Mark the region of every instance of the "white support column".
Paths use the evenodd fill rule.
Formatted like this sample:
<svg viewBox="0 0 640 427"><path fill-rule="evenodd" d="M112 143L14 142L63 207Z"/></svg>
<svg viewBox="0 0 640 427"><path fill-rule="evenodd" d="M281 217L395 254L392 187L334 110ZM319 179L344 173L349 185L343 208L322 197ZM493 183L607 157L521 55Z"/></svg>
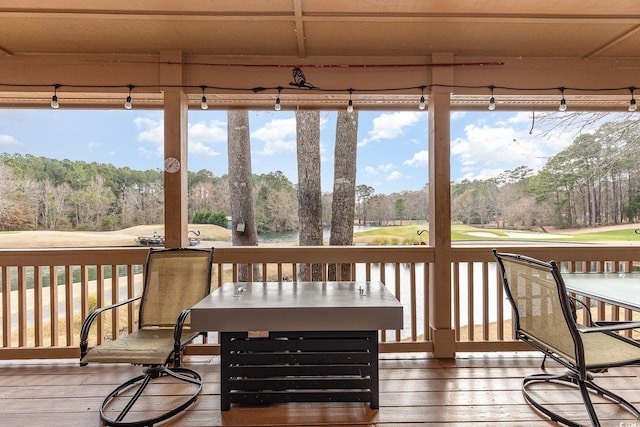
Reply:
<svg viewBox="0 0 640 427"><path fill-rule="evenodd" d="M455 358L455 334L451 324L451 222L450 169L450 88L433 87L429 99L429 244L435 248L435 261L430 271L429 283L430 299L430 326L434 347L434 357L439 358ZM453 68L435 67L432 71L432 83L450 85L454 83ZM433 54L432 63L453 63L453 54Z"/></svg>
<svg viewBox="0 0 640 427"><path fill-rule="evenodd" d="M165 171L164 176L164 205L165 247L183 247L188 246L188 202L187 185L188 181L187 148L188 110L187 100L182 87L164 88L164 158L172 157L178 159L180 166L177 172L169 173ZM183 60L181 52L166 52L161 54L160 80L162 85L168 85L183 86Z"/></svg>

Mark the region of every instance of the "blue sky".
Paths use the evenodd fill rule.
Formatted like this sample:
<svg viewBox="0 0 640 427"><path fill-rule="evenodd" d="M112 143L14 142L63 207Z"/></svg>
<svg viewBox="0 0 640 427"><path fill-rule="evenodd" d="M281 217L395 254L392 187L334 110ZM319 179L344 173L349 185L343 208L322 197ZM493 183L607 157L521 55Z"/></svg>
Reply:
<svg viewBox="0 0 640 427"><path fill-rule="evenodd" d="M162 168L163 126L161 111L135 110L130 110L8 110L0 109L0 152L28 154L53 158L105 163L142 170ZM525 165L537 170L552 156L570 144L575 135L560 132L546 133L537 128L530 134L532 112L454 112L451 117L452 165L452 180L471 179L484 179L497 176L502 171ZM357 185L365 184L373 187L379 195L406 190L420 190L427 181L428 137L428 112L417 110L413 112L359 112ZM281 170L293 183L297 183L295 116L293 112L283 111L249 112L253 172L259 174ZM189 170L210 169L217 177L227 173L227 154L226 111L192 110L189 114ZM321 150L322 192L332 191L336 112L321 112Z"/></svg>

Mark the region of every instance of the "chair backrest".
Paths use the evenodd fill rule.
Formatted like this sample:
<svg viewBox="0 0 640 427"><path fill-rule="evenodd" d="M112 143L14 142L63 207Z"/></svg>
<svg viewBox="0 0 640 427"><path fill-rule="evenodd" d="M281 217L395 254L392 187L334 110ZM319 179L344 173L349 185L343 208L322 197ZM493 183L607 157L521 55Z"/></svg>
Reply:
<svg viewBox="0 0 640 427"><path fill-rule="evenodd" d="M177 317L183 310L192 306L210 293L212 263L214 249L186 248L157 249L151 248L146 263L143 294L140 305L139 327L171 327L175 325ZM184 326L189 327L189 317Z"/></svg>
<svg viewBox="0 0 640 427"><path fill-rule="evenodd" d="M574 312L556 263L552 261L548 263L517 254L500 253L495 250L493 252L499 266L505 292L515 314L515 326L517 337L526 341L543 350L549 350L558 354L575 364L583 362L583 352L582 345L574 318Z"/></svg>

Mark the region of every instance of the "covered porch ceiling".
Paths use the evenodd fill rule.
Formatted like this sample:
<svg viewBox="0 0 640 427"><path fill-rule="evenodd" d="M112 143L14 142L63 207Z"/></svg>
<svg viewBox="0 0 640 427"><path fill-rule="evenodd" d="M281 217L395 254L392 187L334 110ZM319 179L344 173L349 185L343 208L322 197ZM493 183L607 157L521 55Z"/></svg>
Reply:
<svg viewBox="0 0 640 427"><path fill-rule="evenodd" d="M72 0L0 0L0 105L12 107L34 107L48 104L54 84L61 84L59 95L66 105L81 108L111 108L121 104L127 84L134 85L135 104L145 108L161 108L166 74L177 72L193 107L198 106L204 85L211 108L271 108L279 86L283 108L333 108L345 106L351 88L354 103L364 109L415 109L423 85L427 96L433 87L451 92L453 109L485 109L491 85L501 109L545 109L557 106L561 87L566 87L566 100L576 109L624 109L629 100L631 87L640 86L640 10L635 0L621 0L613 2L574 0L527 2L491 0L446 1L402 0L192 0L184 3L171 0L97 0L80 3ZM291 86L293 67L300 67L312 88ZM454 83L438 87L441 76Z"/></svg>

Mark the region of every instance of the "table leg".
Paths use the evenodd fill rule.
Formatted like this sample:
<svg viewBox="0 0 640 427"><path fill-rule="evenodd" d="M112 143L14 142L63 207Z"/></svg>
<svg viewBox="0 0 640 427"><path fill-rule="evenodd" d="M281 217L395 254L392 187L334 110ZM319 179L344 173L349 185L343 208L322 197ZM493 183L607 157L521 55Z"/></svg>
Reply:
<svg viewBox="0 0 640 427"><path fill-rule="evenodd" d="M370 331L370 341L371 345L370 349L371 355L371 376L371 396L370 407L373 409L379 409L379 359L378 330L374 331Z"/></svg>
<svg viewBox="0 0 640 427"><path fill-rule="evenodd" d="M221 385L220 392L220 407L221 411L228 411L230 408L230 392L229 355L229 343L231 339L231 335L228 333L222 332L219 333L220 345L220 381Z"/></svg>

